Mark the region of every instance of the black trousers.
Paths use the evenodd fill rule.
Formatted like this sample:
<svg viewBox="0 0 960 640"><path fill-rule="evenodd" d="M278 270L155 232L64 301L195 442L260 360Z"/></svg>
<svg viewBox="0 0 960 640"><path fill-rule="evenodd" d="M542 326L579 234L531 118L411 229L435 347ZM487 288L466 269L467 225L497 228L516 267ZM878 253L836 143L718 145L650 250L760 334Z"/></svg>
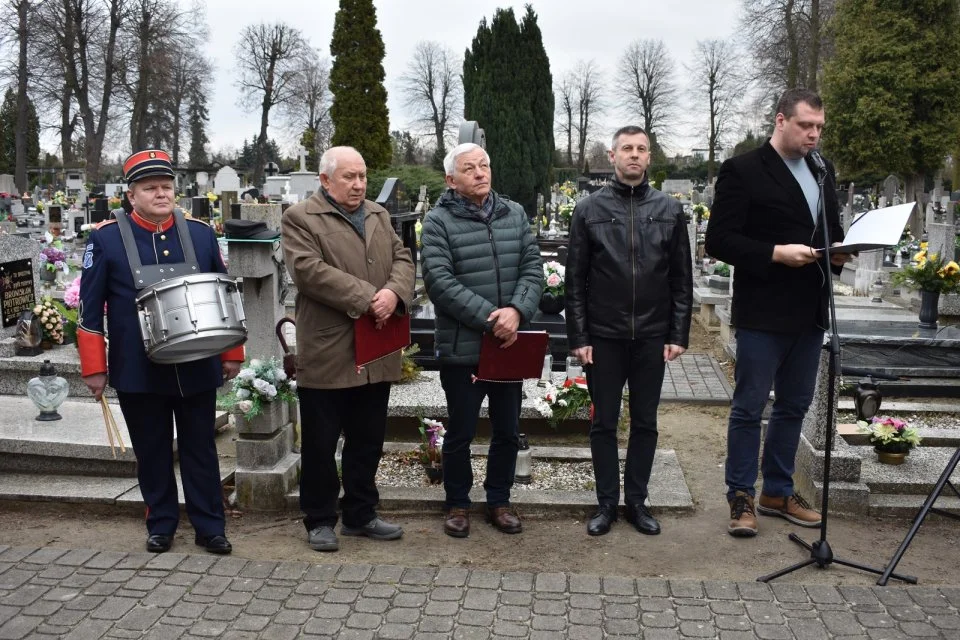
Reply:
<svg viewBox="0 0 960 640"><path fill-rule="evenodd" d="M492 430L484 486L488 508L509 506L511 489L514 483L516 462L519 445L518 433L522 396L522 385L518 382L513 383L473 381L472 376L477 369L473 366L440 365L440 377L447 401L448 413L447 431L442 448L444 483L447 509L456 507L471 508L469 493L473 485L473 472L470 460L470 446L475 436L479 414L484 397L488 398L489 416Z"/></svg>
<svg viewBox="0 0 960 640"><path fill-rule="evenodd" d="M174 535L179 519L178 493L174 474L173 431L176 421L177 447L187 515L197 534L201 536L225 535L225 521L222 487L215 441L215 414L216 390L209 390L185 398L154 394L117 392L121 410L128 429L136 458L139 485L147 510L146 525L149 534Z"/></svg>
<svg viewBox="0 0 960 640"><path fill-rule="evenodd" d="M665 338L626 340L612 340L592 337L593 365L585 367L588 385L595 411L590 430L590 440L598 503L602 505L618 505L620 496L619 467L617 451L617 425L619 421L624 383L629 381L630 428L624 476L624 491L626 504L642 504L648 494L648 485L658 438L657 413L665 367L663 356Z"/></svg>
<svg viewBox="0 0 960 640"><path fill-rule="evenodd" d="M334 526L337 521L337 501L341 486L335 459L336 445L342 432L344 439L341 468L344 497L339 501L344 524L351 527L360 527L376 517L375 509L379 501L375 478L383 448L390 383L384 382L342 389L314 389L298 387L301 423L301 461L300 502L305 527L309 531L319 526Z"/></svg>

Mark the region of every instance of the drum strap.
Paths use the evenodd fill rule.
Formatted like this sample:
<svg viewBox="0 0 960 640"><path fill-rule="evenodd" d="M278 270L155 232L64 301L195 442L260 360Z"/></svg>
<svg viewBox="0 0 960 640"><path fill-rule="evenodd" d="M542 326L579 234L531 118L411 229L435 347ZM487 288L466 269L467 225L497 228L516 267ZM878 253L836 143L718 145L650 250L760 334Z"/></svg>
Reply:
<svg viewBox="0 0 960 640"><path fill-rule="evenodd" d="M136 289L140 290L168 279L194 274L200 272L187 222L180 209L175 209L173 215L184 257L184 263L171 263L143 265L133 235L132 227L127 213L118 209L114 214L123 243L126 255L131 271Z"/></svg>

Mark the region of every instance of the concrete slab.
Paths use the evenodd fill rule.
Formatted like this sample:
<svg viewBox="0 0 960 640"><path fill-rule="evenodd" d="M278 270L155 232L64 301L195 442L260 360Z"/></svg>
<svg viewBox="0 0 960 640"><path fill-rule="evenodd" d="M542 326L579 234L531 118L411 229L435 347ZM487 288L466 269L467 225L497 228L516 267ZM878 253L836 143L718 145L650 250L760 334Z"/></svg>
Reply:
<svg viewBox="0 0 960 640"><path fill-rule="evenodd" d="M714 357L707 354L685 353L675 361L668 363L661 392L661 401L716 405L727 405L732 397L732 390L721 367ZM388 417L408 417L420 414L435 418L447 416L445 395L439 381L439 371L423 371L419 381L410 383L393 385L388 408ZM537 380L527 380L523 382L524 396L521 406L521 419L539 419L543 417L534 408L533 399L542 395L543 389L537 386ZM553 384L561 385L565 377L563 372L553 372ZM481 406L480 418L488 418L488 403L486 398ZM588 419L588 412L584 409L576 418L583 420Z"/></svg>
<svg viewBox="0 0 960 640"><path fill-rule="evenodd" d="M21 396L8 396L3 398L3 419L0 423L0 453L9 453L95 460L115 460L108 443L101 406L93 401L67 400L60 409L63 420L48 422L35 421L38 410L28 398ZM119 405L111 403L110 406L127 449L125 455L118 450L116 459L131 462L135 460L130 444L129 436Z"/></svg>
<svg viewBox="0 0 960 640"><path fill-rule="evenodd" d="M656 513L687 513L695 508L675 451L658 449L655 456L649 487L651 509ZM511 503L521 509L524 514L545 513L573 513L581 515L596 507L596 494L591 491L553 491L528 489L522 485L516 484L511 496ZM444 508L444 492L441 485L411 488L379 486L380 504L383 509L396 512L433 510L440 511ZM475 480L475 486L470 495L475 505L482 505L486 498L480 480ZM299 503L299 489L287 495L288 508L297 510ZM552 447L539 448L536 456L549 459ZM403 447L408 451L412 444L406 443ZM620 458L624 457L626 451L620 451ZM561 452L568 456L570 450Z"/></svg>
<svg viewBox="0 0 960 640"><path fill-rule="evenodd" d="M136 478L120 478L65 475L61 476L43 474L21 473L2 473L0 477L0 500L46 501L74 503L99 503L114 504L122 495L138 487Z"/></svg>

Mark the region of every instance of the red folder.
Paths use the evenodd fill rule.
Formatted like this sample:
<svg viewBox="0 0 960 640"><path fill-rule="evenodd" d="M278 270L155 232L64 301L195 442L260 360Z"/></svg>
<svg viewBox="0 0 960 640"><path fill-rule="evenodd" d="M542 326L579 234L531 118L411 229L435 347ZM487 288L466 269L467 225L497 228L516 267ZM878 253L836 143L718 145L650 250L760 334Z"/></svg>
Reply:
<svg viewBox="0 0 960 640"><path fill-rule="evenodd" d="M481 380L494 381L518 381L523 379L540 378L548 345L549 337L547 331L518 331L516 342L506 349L501 348L502 342L491 333L483 333L477 378Z"/></svg>
<svg viewBox="0 0 960 640"><path fill-rule="evenodd" d="M377 329L375 320L373 316L366 314L355 320L355 362L358 370L365 365L397 352L409 345L411 340L410 319L409 314L399 315L391 315L382 328Z"/></svg>

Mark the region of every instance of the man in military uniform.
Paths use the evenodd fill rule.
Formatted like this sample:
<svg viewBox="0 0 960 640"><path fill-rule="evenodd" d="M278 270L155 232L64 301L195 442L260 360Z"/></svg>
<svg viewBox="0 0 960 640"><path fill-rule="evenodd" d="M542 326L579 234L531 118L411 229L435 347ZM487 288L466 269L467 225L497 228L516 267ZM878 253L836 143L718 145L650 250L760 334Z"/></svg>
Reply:
<svg viewBox="0 0 960 640"><path fill-rule="evenodd" d="M225 536L225 519L217 453L214 440L216 389L237 374L244 358L242 345L217 356L180 364L157 364L148 359L141 336L135 300L138 293L117 219L100 224L90 235L84 251L80 294L78 344L83 381L98 401L108 382L116 391L137 460L139 486L146 506L147 551L159 553L169 550L180 518L173 462L173 427L176 420L178 452L187 513L195 532L195 543L213 553L228 554L233 549ZM157 149L133 153L124 163L124 174L129 186L127 196L133 208L127 221L142 265L186 263L183 242L191 242L199 271L226 273L213 229L201 221L187 220L175 225L174 204L174 173L168 154ZM104 319L105 312L110 345L107 350ZM190 237L185 239L177 228L188 231Z"/></svg>

